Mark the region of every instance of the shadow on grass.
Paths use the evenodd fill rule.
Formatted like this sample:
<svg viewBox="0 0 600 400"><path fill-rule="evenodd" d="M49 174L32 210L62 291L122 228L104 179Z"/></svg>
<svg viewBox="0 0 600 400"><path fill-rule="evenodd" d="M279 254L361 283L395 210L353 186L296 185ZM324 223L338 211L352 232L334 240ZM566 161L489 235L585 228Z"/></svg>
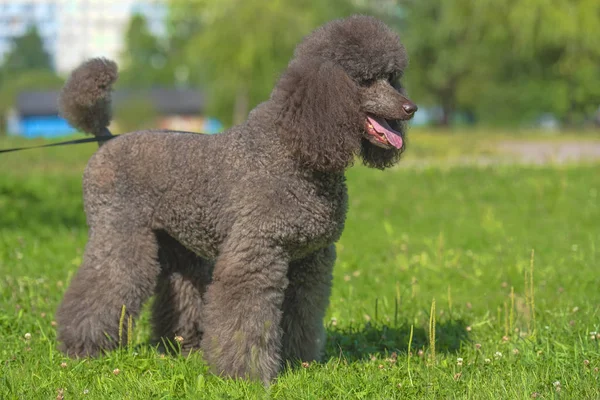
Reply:
<svg viewBox="0 0 600 400"><path fill-rule="evenodd" d="M342 357L350 361L359 361L369 359L370 355L377 353L381 354L395 352L401 354L406 354L410 339L411 325L403 324L396 327L391 327L377 322L373 323L368 322L362 326L339 329L328 325L327 333L326 357ZM436 352L455 353L460 349L461 343L469 340L466 328L467 324L462 320L440 321L436 326ZM411 348L413 352L429 347L429 333L423 327L414 327Z"/></svg>

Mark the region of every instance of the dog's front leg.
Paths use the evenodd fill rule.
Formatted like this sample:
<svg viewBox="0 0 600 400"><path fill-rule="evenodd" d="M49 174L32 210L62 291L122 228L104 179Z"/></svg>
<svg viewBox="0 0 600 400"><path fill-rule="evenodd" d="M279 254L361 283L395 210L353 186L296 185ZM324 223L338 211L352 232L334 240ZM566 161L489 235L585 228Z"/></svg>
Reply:
<svg viewBox="0 0 600 400"><path fill-rule="evenodd" d="M285 363L290 362L304 361L308 362L320 360L325 345L326 335L323 321L329 301L332 283L332 272L336 257L335 245L330 245L302 259L291 262L288 274L289 284L285 294L285 299L283 305L282 330L283 328L282 352Z"/></svg>
<svg viewBox="0 0 600 400"><path fill-rule="evenodd" d="M267 385L277 374L281 365L281 320L284 295L288 282L287 275L288 263L285 255L281 248L251 236L238 237L231 235L216 262L212 282L206 293L204 313L205 332L202 342L204 357L215 373L236 378L258 379Z"/></svg>

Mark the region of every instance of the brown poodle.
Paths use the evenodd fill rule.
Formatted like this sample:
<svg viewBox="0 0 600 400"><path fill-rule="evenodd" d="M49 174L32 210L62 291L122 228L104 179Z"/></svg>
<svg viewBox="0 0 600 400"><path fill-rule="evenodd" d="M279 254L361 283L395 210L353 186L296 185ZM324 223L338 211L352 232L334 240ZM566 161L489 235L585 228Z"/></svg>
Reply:
<svg viewBox="0 0 600 400"><path fill-rule="evenodd" d="M84 175L84 201L90 235L81 267L71 283L57 314L62 351L74 356L95 355L118 346L121 313L124 306L127 318L137 317L144 302L155 294L152 318L156 342L182 336L184 350L200 349L215 373L270 382L286 362L317 360L321 355L325 338L323 320L330 294L336 242L342 233L347 210L347 192L344 173L358 155L367 166L383 169L397 163L405 143L403 120L410 119L418 107L405 97L397 82L407 65L407 55L397 35L383 23L369 16L355 16L326 24L311 34L296 48L295 55L267 101L252 110L245 123L213 136L167 131L144 131L121 135L105 143L90 159ZM95 58L75 70L61 93L61 111L74 127L98 135L106 135L110 117L110 91L118 73L115 63Z"/></svg>

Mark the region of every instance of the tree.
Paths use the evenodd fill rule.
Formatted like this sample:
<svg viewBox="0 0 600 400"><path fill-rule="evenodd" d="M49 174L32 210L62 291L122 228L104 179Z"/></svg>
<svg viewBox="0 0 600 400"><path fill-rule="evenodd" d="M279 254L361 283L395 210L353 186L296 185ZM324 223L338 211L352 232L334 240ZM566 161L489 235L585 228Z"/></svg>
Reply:
<svg viewBox="0 0 600 400"><path fill-rule="evenodd" d="M4 127L7 114L10 108L14 106L18 94L24 91L31 90L58 90L65 82L53 72L48 70L39 70L33 70L25 71L21 73L12 75L10 79L6 79L2 84L0 88L0 124Z"/></svg>
<svg viewBox="0 0 600 400"><path fill-rule="evenodd" d="M438 106L442 108L441 124L445 126L449 125L456 111L461 107L459 96L462 86L466 80L480 65L476 60L477 55L481 50L481 21L477 19L477 0L451 0L442 2L429 0L410 0L399 3L404 11L401 31L403 40L409 55L411 67L408 78L410 94L418 103L431 106Z"/></svg>
<svg viewBox="0 0 600 400"><path fill-rule="evenodd" d="M54 73L50 57L43 47L43 42L36 27L32 25L23 36L14 39L12 48L6 56L0 72L0 122L4 127L4 121L9 108L13 106L17 95L21 92L27 90L59 89L64 81Z"/></svg>
<svg viewBox="0 0 600 400"><path fill-rule="evenodd" d="M114 118L116 122L116 127L118 132L123 133L139 130L156 128L156 124L158 123L158 114L151 100L138 96L134 96L121 106L116 108Z"/></svg>
<svg viewBox="0 0 600 400"><path fill-rule="evenodd" d="M600 103L600 2L596 0L556 0L552 2L533 0L526 5L518 3L507 7L507 24L514 37L514 45L521 60L525 60L530 67L525 73L526 78L536 83L542 82L544 87L539 87L537 99L543 103L545 111L556 114L568 127L580 123L596 111Z"/></svg>
<svg viewBox="0 0 600 400"><path fill-rule="evenodd" d="M3 67L3 72L5 76L11 75L30 70L45 70L50 71L53 69L51 59L49 55L44 48L42 39L35 25L32 25L23 36L15 38L12 44L12 48L6 56Z"/></svg>
<svg viewBox="0 0 600 400"><path fill-rule="evenodd" d="M410 91L417 102L424 105L441 106L443 113L442 123L447 126L456 110L471 111L482 121L496 124L515 125L532 120L543 113L551 113L560 118L568 125L580 123L596 111L600 101L600 2L596 0L555 0L551 2L544 0L519 1L506 0L397 0L405 14L399 26L413 66L407 76Z"/></svg>
<svg viewBox="0 0 600 400"><path fill-rule="evenodd" d="M194 15L199 18L199 31L190 37L185 47L185 58L191 71L202 71L203 84L209 95L209 107L211 112L225 122L237 124L245 119L250 108L267 99L279 73L284 69L292 55L295 46L301 38L326 20L347 15L354 10L349 0L333 0L329 1L311 0L260 1L256 0L200 0L193 2L172 0L172 9L189 16Z"/></svg>
<svg viewBox="0 0 600 400"><path fill-rule="evenodd" d="M207 80L203 68L198 67L199 60L193 60L192 67L186 59L186 51L191 38L195 37L201 30L202 24L199 16L200 8L198 2L192 2L172 1L169 10L169 14L167 20L168 44L168 48L170 67L174 71L176 84L180 86L196 86Z"/></svg>
<svg viewBox="0 0 600 400"><path fill-rule="evenodd" d="M146 88L150 86L155 86L172 85L174 81L174 73L169 63L168 44L161 44L157 38L152 34L148 28L146 18L142 15L133 15L130 21L125 36L125 43L124 50L122 54L122 71L117 85L129 88Z"/></svg>

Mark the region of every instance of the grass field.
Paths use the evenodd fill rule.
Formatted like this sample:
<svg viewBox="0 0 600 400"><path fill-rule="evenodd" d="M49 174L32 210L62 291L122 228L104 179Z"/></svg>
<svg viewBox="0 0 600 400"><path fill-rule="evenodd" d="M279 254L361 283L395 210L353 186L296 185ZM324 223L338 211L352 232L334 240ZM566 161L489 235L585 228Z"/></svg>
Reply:
<svg viewBox="0 0 600 400"><path fill-rule="evenodd" d="M316 399L472 398L477 399L600 399L600 164L463 166L442 167L450 157L493 153L495 139L465 135L445 136L413 133L406 160L408 165L424 157L441 160L440 166L401 167L383 173L356 166L349 171L350 211L345 232L339 244L333 294L326 320L329 333L325 361L286 371L268 390L255 383L227 381L209 374L199 355L166 358L144 344L150 335L147 309L135 329L133 343L102 358L71 360L57 351L53 314L71 276L80 263L87 232L81 197L81 176L86 160L96 148L92 145L46 149L0 155L0 399L174 399L178 398L239 399L247 398ZM0 139L0 149L24 143Z"/></svg>

